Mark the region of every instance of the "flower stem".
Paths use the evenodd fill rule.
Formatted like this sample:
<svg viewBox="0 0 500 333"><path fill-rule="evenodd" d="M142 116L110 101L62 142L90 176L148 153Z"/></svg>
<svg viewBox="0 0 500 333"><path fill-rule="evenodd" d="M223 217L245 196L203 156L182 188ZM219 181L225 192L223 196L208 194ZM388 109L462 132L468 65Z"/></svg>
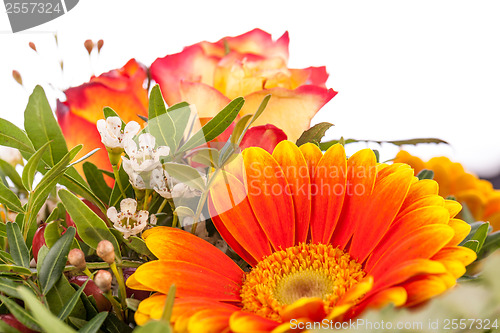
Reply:
<svg viewBox="0 0 500 333"><path fill-rule="evenodd" d="M220 171L222 169L218 168L217 168L208 181L206 187L201 196L194 216L193 219L193 224L191 230L191 234L195 234L198 221L200 216L209 192L209 190L214 180Z"/></svg>
<svg viewBox="0 0 500 333"><path fill-rule="evenodd" d="M144 200L143 205L143 210L147 211L148 209L148 202L150 195L151 190L150 189L146 189L145 192Z"/></svg>
<svg viewBox="0 0 500 333"><path fill-rule="evenodd" d="M161 204L157 211L157 214L161 213L168 201L169 200L165 198Z"/></svg>
<svg viewBox="0 0 500 333"><path fill-rule="evenodd" d="M170 323L175 297L176 292L176 288L175 284L172 284L169 289L162 314L161 319L162 320L168 323Z"/></svg>
<svg viewBox="0 0 500 333"><path fill-rule="evenodd" d="M127 198L127 197L124 190L120 180L119 174L119 170L117 165L116 164L112 164L113 171L115 178L115 182L117 183L121 193L124 199Z"/></svg>
<svg viewBox="0 0 500 333"><path fill-rule="evenodd" d="M121 304L122 304L122 308L126 308L126 289L123 277L123 273L121 269L117 267L116 263L112 262L114 263L109 264L112 271L116 278L119 287Z"/></svg>
<svg viewBox="0 0 500 333"><path fill-rule="evenodd" d="M104 293L104 294L106 297L111 303L116 315L117 316L119 320L123 321L124 318L123 317L122 309L120 305L117 301L113 296L111 292L111 290L107 291L109 292Z"/></svg>

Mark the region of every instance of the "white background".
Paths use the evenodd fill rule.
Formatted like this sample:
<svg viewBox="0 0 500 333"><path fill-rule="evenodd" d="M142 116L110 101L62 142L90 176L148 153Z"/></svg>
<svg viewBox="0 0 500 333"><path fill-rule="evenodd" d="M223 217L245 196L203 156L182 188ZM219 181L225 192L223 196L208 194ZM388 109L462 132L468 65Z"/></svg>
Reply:
<svg viewBox="0 0 500 333"><path fill-rule="evenodd" d="M338 91L338 95L319 112L313 122L328 121L337 125L328 132L328 138L351 138L389 140L422 137L440 137L452 145L421 145L409 150L425 158L436 155L447 155L484 177L500 173L500 2L496 1L273 1L166 1L80 0L79 4L64 16L28 31L12 35L4 7L0 7L0 116L22 127L24 110L29 93L37 83L52 83L56 89L48 91L51 104L55 107L55 98L63 96L58 90L86 82L90 75L120 67L133 56L148 66L157 58L180 51L182 47L203 40L215 41L225 36L237 35L257 27L267 31L277 38L287 30L290 34L290 67L302 67L326 65L330 75L328 86ZM82 41L104 39L105 44L100 56L89 59ZM391 158L398 150L390 145L370 146L382 150L384 158ZM13 68L21 72L26 87L19 86L11 77ZM65 70L62 76L59 70L58 60L63 58ZM30 40L37 45L38 55L27 46ZM58 32L59 48L55 45L53 33Z"/></svg>

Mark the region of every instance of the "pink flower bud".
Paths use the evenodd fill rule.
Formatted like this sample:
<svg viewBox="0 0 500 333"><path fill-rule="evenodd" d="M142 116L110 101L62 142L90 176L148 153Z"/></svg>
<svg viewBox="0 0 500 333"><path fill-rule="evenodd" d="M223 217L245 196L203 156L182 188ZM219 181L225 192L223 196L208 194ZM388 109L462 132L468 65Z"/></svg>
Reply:
<svg viewBox="0 0 500 333"><path fill-rule="evenodd" d="M115 258L114 247L112 243L107 240L103 240L99 242L99 243L96 250L97 255L106 262L106 263L111 264L114 262Z"/></svg>
<svg viewBox="0 0 500 333"><path fill-rule="evenodd" d="M83 271L86 267L86 262L84 252L79 249L75 248L70 251L68 255L68 262L72 265L79 269L81 271Z"/></svg>
<svg viewBox="0 0 500 333"><path fill-rule="evenodd" d="M112 278L112 274L109 272L105 270L99 270L96 274L94 278L95 283L103 293L107 293L111 288Z"/></svg>

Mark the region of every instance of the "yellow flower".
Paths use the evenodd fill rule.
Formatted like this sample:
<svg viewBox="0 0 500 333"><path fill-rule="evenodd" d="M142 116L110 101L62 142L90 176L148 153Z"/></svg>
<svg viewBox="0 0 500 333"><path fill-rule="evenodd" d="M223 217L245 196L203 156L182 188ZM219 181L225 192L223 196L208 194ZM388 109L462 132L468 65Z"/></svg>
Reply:
<svg viewBox="0 0 500 333"><path fill-rule="evenodd" d="M294 327L294 323L310 323L324 320L343 321L357 316L369 308L380 308L390 303L408 307L419 305L452 287L477 255L471 250L458 245L470 231L470 225L454 217L462 207L456 202L445 200L437 194L437 182L430 180L418 181L409 166L404 164L378 165L374 153L366 148L347 159L342 145L335 145L324 154L313 143L298 147L289 141L281 141L271 154L260 148L244 149L241 168L235 167L215 180L210 195L209 206L214 224L232 249L252 267L246 273L228 257L209 243L186 232L167 227L157 227L144 232L145 243L158 259L140 266L127 282L131 288L158 292L139 304L135 317L137 324L160 318L167 293L171 284L176 284L177 292L171 319L177 332L283 332Z"/></svg>
<svg viewBox="0 0 500 333"><path fill-rule="evenodd" d="M439 194L444 197L453 196L460 202L466 204L474 217L478 221L489 221L495 231L500 229L500 191L494 189L491 183L485 180L480 179L474 175L465 171L463 167L460 163L452 162L448 157L435 157L424 163L420 158L413 156L405 151L400 151L393 162L398 163L408 163L414 170L416 175L423 169L428 169L434 171L434 179L439 185Z"/></svg>

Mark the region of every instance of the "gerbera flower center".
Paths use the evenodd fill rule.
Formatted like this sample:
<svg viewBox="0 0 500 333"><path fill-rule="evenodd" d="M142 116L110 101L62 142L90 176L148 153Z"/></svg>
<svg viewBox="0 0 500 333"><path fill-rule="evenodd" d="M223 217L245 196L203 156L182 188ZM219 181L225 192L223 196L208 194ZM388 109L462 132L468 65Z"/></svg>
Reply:
<svg viewBox="0 0 500 333"><path fill-rule="evenodd" d="M273 253L264 259L245 276L241 291L243 309L274 320L280 321L282 312L287 306L304 297L314 297L323 299L325 308L328 313L348 290L359 282L366 275L360 264L355 261L346 253L331 245L319 244L302 244Z"/></svg>

